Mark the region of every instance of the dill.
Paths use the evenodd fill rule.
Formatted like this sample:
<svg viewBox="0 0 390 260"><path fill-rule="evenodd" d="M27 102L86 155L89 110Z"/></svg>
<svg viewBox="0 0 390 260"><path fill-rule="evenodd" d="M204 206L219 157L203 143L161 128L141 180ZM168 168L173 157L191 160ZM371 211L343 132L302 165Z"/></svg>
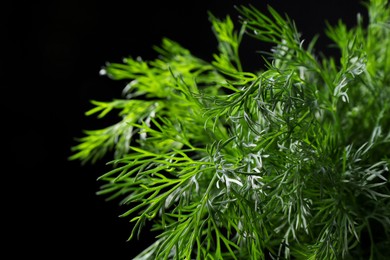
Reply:
<svg viewBox="0 0 390 260"><path fill-rule="evenodd" d="M110 199L119 198L128 209L121 216L135 224L129 234L129 239L139 239L147 222L153 222L153 231L159 232L155 241L134 259L383 259L390 254L390 202L389 179L390 121L390 9L386 0L372 0L365 3L370 18L364 25L362 16L358 15L356 26L350 29L341 21L335 26L328 25L325 29L326 34L340 51L340 57L330 57L316 53L316 37L310 41L302 39L293 21L270 7L263 13L251 6L238 6L240 28L237 29L230 16L220 19L209 13L211 27L218 41L218 51L210 62L197 58L177 42L166 38L155 48L157 59L149 61L128 57L121 63L107 63L101 73L115 80L122 80L126 82L122 97L108 102L92 101L94 107L86 112L87 116L103 117L115 111L122 120L103 129L87 130L72 148L71 160L94 163L108 154L112 154L111 169L98 179L105 183L97 193ZM245 36L274 45L269 51L261 50L265 67L256 71L244 71L245 58L241 58L239 52L240 43Z"/></svg>

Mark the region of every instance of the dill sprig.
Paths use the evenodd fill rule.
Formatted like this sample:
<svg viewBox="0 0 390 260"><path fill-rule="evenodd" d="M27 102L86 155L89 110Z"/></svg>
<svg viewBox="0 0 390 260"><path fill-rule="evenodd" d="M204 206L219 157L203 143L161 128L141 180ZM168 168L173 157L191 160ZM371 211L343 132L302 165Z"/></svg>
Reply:
<svg viewBox="0 0 390 260"><path fill-rule="evenodd" d="M238 30L229 15L222 20L209 13L212 29L218 41L217 51L210 62L198 58L174 40L164 38L160 47L156 45L157 59L150 61L128 57L121 63L107 63L101 73L115 80L125 80L127 84L123 91L123 97L110 102L92 101L94 107L85 114L102 117L117 110L121 119L118 123L103 129L85 131L72 150L71 160L94 163L110 153L114 158L108 163L113 168L99 177L104 183L98 193L110 199L119 198L128 210L121 214L135 224L128 239L140 238L148 221L153 223L152 230L158 233L155 241L134 259L384 259L390 252L390 201L389 178L390 122L390 9L386 0L372 0L365 3L369 15L367 23L363 23L363 17L358 15L356 26L349 28L340 20L336 25L326 24L325 33L340 51L340 57L330 57L316 53L316 37L305 43L294 23L287 15L283 16L270 6L264 14L252 6L237 6L240 17ZM239 47L244 35L274 45L269 51L261 50L264 60L257 71L244 71L245 58L240 58Z"/></svg>

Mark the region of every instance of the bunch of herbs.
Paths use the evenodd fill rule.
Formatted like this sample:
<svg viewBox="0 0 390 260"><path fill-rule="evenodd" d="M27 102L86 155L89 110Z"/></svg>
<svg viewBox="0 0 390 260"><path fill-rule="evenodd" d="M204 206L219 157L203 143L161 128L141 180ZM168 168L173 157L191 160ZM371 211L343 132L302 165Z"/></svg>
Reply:
<svg viewBox="0 0 390 260"><path fill-rule="evenodd" d="M341 21L336 25L328 25L324 31L341 53L337 58L316 52L316 37L309 42L302 38L293 21L286 15L282 15L270 6L265 14L251 6L239 6L239 29L228 15L222 20L209 13L211 27L218 41L217 51L210 62L197 58L177 42L166 38L155 49L158 57L151 61L127 57L120 63L107 63L101 73L113 79L127 82L122 97L108 102L92 100L93 108L85 113L102 118L115 111L121 118L117 123L98 130L87 130L73 147L70 159L93 163L111 154L113 159L107 163L113 168L100 176L99 181L105 182L97 193L109 199L119 198L126 209L121 216L134 223L129 239L140 239L145 228L152 222L152 231L157 233L155 241L134 259L383 259L390 254L390 202L389 179L390 121L390 8L386 0L372 0L365 3L369 15L367 22L358 14L355 27L349 28ZM260 64L258 71L243 71L245 59L239 56L240 43L245 35L274 46L269 50L260 50L264 63Z"/></svg>

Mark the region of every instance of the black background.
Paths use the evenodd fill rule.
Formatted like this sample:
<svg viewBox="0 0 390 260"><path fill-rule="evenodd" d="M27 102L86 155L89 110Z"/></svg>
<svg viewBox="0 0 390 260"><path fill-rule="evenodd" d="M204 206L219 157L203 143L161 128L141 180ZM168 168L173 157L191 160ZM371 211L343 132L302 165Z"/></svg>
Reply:
<svg viewBox="0 0 390 260"><path fill-rule="evenodd" d="M125 82L115 82L98 74L105 62L121 62L122 58L139 56L146 60L157 58L152 46L159 45L162 37L171 38L190 50L195 55L209 61L217 47L208 19L207 10L221 18L229 14L236 23L238 13L233 6L252 4L264 12L268 3L281 13L286 12L295 21L303 39L310 39L316 34L323 34L326 19L333 25L341 18L349 26L354 25L358 11L365 16L366 9L357 1L339 1L335 0L307 1L274 0L264 1L195 1L191 2L155 1L135 1L59 0L51 1L11 2L3 5L1 19L2 32L1 85L3 92L1 107L3 122L2 127L3 149L2 188L4 207L3 216L7 232L2 234L12 246L12 255L34 255L42 259L74 258L95 259L130 259L154 239L146 229L139 241L126 242L130 232L131 224L128 219L118 217L125 209L118 206L117 202L106 202L104 197L95 194L100 185L95 179L107 170L104 162L82 166L79 162L67 160L75 138L82 136L82 130L101 128L111 123L110 118L103 120L85 116L84 112L90 108L90 100L109 100L119 97ZM268 47L245 37L241 51L244 67L254 69L262 65L261 60L255 52ZM323 52L329 42L325 36L321 36L317 48Z"/></svg>

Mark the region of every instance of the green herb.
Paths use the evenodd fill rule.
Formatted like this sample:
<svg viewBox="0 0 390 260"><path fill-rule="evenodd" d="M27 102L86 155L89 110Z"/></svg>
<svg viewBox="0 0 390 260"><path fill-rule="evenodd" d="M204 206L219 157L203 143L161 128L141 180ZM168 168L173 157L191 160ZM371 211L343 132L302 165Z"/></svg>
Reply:
<svg viewBox="0 0 390 260"><path fill-rule="evenodd" d="M390 8L386 0L367 1L368 21L358 14L356 26L349 28L341 21L336 25L328 24L324 32L339 50L340 57L330 57L316 51L316 38L308 42L303 40L293 21L270 7L264 13L251 6L237 6L240 17L238 30L229 16L221 20L209 13L211 27L218 41L218 51L210 62L197 58L175 41L164 38L160 47L154 47L159 57L151 62L128 57L121 63L107 63L102 72L112 79L127 81L123 97L109 102L91 101L94 106L87 114L102 117L116 110L121 119L118 123L99 130L88 130L73 148L70 159L93 163L111 153L113 157L109 163L113 168L98 179L104 183L98 193L110 199L119 198L128 210L123 213L134 225L128 239L140 239L145 226L152 222L152 230L158 234L155 241L134 259L385 259L390 253L390 193L389 189L390 113ZM259 65L258 71L244 71L245 58L240 57L239 48L244 35L273 45L269 51L260 50L265 63Z"/></svg>

